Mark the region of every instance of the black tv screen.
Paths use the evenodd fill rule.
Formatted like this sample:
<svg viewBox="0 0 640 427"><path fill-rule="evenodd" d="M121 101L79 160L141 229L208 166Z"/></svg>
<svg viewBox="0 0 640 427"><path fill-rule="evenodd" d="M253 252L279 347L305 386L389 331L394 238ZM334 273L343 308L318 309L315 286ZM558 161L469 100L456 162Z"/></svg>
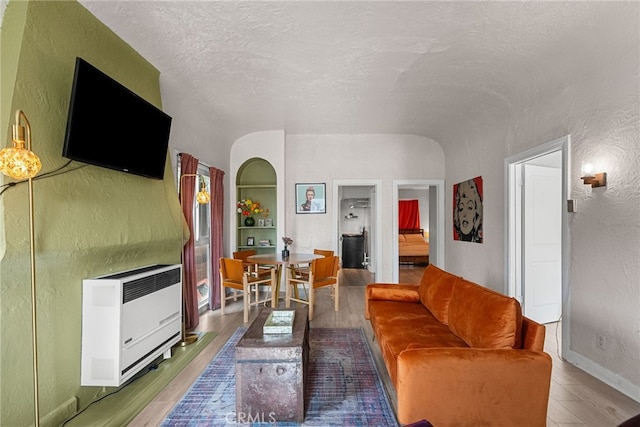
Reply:
<svg viewBox="0 0 640 427"><path fill-rule="evenodd" d="M65 137L62 155L66 158L111 169L156 179L163 179L171 124L171 117L81 58L77 58L76 62Z"/></svg>

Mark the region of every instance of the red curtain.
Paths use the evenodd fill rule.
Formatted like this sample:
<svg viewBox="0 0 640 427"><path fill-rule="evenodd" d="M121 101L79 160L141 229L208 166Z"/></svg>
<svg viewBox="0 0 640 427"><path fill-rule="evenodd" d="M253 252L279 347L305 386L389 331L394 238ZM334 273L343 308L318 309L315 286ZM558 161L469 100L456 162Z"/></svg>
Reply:
<svg viewBox="0 0 640 427"><path fill-rule="evenodd" d="M197 158L185 153L181 153L180 199L182 211L190 232L190 236L183 248L183 295L184 311L183 316L186 330L193 330L199 323L199 312L198 308L197 283L193 219L194 194L197 176L185 176L183 175L196 174L199 162Z"/></svg>
<svg viewBox="0 0 640 427"><path fill-rule="evenodd" d="M220 307L221 302L219 264L219 260L223 255L223 241L224 197L224 185L223 187L224 172L214 167L209 167L210 179L210 192L211 196L210 219L211 223L210 228L211 262L211 266L212 284L209 295L209 303L212 310Z"/></svg>
<svg viewBox="0 0 640 427"><path fill-rule="evenodd" d="M413 200L399 200L399 229L417 229L421 228L420 215L419 208L419 204L417 199Z"/></svg>

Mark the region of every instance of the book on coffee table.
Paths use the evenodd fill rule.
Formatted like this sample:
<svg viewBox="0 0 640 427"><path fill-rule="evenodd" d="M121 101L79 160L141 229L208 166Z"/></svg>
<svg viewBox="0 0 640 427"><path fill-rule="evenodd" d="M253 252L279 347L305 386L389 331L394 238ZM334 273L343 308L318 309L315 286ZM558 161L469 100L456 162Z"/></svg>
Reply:
<svg viewBox="0 0 640 427"><path fill-rule="evenodd" d="M283 334L292 333L295 314L295 310L272 310L269 314L263 326L263 334Z"/></svg>

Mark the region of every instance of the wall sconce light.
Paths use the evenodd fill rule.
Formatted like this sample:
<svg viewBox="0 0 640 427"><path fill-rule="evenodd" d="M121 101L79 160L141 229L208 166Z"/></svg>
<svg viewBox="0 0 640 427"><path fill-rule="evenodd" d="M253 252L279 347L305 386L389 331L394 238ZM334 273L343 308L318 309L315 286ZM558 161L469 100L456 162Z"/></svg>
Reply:
<svg viewBox="0 0 640 427"><path fill-rule="evenodd" d="M211 201L210 193L207 191L206 184L204 177L200 176L201 185L200 190L197 194L196 197L196 201L200 204L207 204Z"/></svg>
<svg viewBox="0 0 640 427"><path fill-rule="evenodd" d="M592 188L603 187L607 185L607 176L606 172L594 173L594 169L593 164L589 163L582 163L581 174L582 174L581 178L585 185L591 185Z"/></svg>
<svg viewBox="0 0 640 427"><path fill-rule="evenodd" d="M40 170L42 165L37 155L31 151L31 144L30 125L26 115L20 110L16 110L16 124L12 126L12 132L13 136L12 140L13 144L13 148L6 148L0 151L0 169L2 173L12 178L21 180L33 178ZM21 118L25 122L25 127L20 124Z"/></svg>
<svg viewBox="0 0 640 427"><path fill-rule="evenodd" d="M37 155L31 151L31 133L29 121L26 116L21 110L17 110L15 116L15 123L12 127L12 137L13 147L0 150L0 169L2 173L12 178L21 180L28 179L29 219L30 258L31 280L32 349L33 373L34 413L36 427L40 425L39 409L37 339L36 294L35 234L34 227L34 212L33 179L41 169L42 164Z"/></svg>

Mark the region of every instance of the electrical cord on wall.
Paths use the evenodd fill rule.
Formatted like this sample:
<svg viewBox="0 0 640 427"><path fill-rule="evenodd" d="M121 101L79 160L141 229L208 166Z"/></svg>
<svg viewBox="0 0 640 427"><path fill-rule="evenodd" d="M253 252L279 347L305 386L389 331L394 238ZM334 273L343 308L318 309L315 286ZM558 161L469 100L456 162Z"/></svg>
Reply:
<svg viewBox="0 0 640 427"><path fill-rule="evenodd" d="M38 180L47 177L55 176L60 175L80 169L85 167L89 165L84 164L72 169L62 172L61 171L73 162L70 159L68 162L56 169L39 175L33 178L33 180ZM27 180L23 180L19 181L11 182L1 185L0 186L0 196L2 196L4 192L13 187L19 184L25 183L29 181Z"/></svg>
<svg viewBox="0 0 640 427"><path fill-rule="evenodd" d="M164 362L167 359L163 359L158 362L153 363L147 366L145 370L141 371L129 380L127 383L113 391L102 396L96 399L91 402L84 408L66 420L60 425L63 427L69 422L77 417L84 412L94 404L99 402L104 399L117 393L126 388L138 379L141 378L150 372L158 369L160 363Z"/></svg>
<svg viewBox="0 0 640 427"><path fill-rule="evenodd" d="M556 323L555 335L556 341L556 349L557 355L559 359L566 362L566 361L563 356L562 358L561 349L561 344L558 335L558 331L561 327L562 318L562 314Z"/></svg>

